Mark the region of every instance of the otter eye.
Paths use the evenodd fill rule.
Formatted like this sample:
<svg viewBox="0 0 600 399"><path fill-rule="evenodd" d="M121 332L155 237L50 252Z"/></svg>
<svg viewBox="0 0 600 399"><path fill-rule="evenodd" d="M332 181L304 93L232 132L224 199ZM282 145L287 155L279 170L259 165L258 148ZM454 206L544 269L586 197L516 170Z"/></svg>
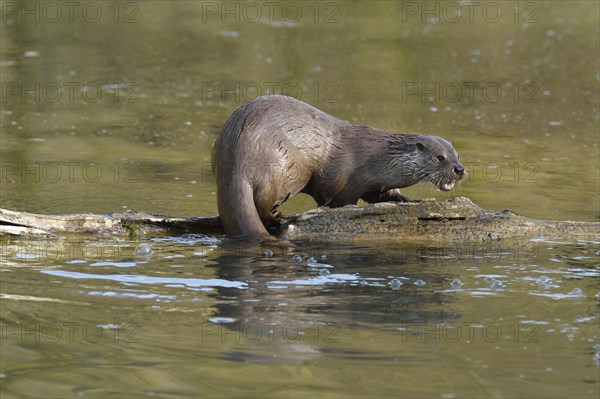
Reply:
<svg viewBox="0 0 600 399"><path fill-rule="evenodd" d="M442 155L438 155L437 158L439 161L444 161L445 159L446 158Z"/></svg>

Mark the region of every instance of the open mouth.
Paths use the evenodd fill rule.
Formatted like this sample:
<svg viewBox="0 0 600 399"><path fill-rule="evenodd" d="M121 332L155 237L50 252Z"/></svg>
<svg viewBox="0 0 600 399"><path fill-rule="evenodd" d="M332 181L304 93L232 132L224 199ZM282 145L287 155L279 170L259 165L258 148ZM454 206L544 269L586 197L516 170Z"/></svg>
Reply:
<svg viewBox="0 0 600 399"><path fill-rule="evenodd" d="M443 191L451 191L455 184L454 181L441 181L439 185L439 189Z"/></svg>

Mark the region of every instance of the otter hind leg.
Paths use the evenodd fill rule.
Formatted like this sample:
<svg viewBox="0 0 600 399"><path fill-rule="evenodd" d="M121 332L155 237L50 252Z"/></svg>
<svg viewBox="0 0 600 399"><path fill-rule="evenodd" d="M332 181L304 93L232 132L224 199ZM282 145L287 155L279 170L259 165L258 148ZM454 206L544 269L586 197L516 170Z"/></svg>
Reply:
<svg viewBox="0 0 600 399"><path fill-rule="evenodd" d="M364 193L361 197L364 201L368 203L391 202L412 202L409 198L401 194L399 189L392 189L382 192L370 192Z"/></svg>
<svg viewBox="0 0 600 399"><path fill-rule="evenodd" d="M254 203L260 219L266 228L269 229L269 226L275 222L280 218L281 214L278 210L279 206L285 202L291 195L289 192L284 198L278 198L278 192L273 188L264 188L262 187L254 192Z"/></svg>

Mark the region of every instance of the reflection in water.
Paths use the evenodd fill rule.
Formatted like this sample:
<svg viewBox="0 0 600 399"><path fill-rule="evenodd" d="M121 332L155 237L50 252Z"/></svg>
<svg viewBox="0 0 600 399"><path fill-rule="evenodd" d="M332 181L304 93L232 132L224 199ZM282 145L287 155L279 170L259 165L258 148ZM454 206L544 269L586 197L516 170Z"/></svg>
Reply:
<svg viewBox="0 0 600 399"><path fill-rule="evenodd" d="M295 251L273 250L271 254L260 248L211 242L200 236L160 237L138 242L108 239L70 242L57 238L40 241L12 240L3 246L3 356L24 356L23 347L44 357L64 356L56 341L78 352L94 344L96 358L110 363L115 351L122 352L137 371L121 372L147 374L176 362L182 368L175 384L195 387L208 371L184 372L185 367L197 367L197 358L212 364L214 378L227 378L233 386L243 386L252 391L276 382L259 369L247 370L256 380L256 386L237 374L228 374L233 363L269 367L270 373L282 377L279 367L301 367L318 374L315 393L331 385L329 368L343 361L349 374L367 373L372 379L361 383L365 391L388 393L391 386L374 384L378 375L388 377L404 362L413 369L403 368L406 378L418 378L425 370L451 373L449 385L468 392L481 392L470 379L462 377L462 370L474 370L495 381L507 383L505 372L524 381L538 380L556 388L568 380L573 390L586 393L585 387L572 383L571 377L547 370L561 370L565 361L596 389L599 382L590 368L597 363L597 315L598 243L558 243L541 240L464 244L441 247L419 244L389 244L385 251L373 246L305 246ZM3 361L6 386L13 387L25 378L43 379L43 371L31 370L20 377L11 364ZM70 256L69 248L104 248L103 252L85 252L94 256ZM160 380L152 391L171 388L172 382ZM65 376L82 365L66 362ZM137 262L139 248L152 256ZM545 354L533 364L529 352ZM120 387L126 391L131 384L120 380ZM222 385L212 392L229 392ZM136 263L129 267L120 267L124 263ZM530 392L526 384L520 392ZM56 331L63 331L57 341Z"/></svg>

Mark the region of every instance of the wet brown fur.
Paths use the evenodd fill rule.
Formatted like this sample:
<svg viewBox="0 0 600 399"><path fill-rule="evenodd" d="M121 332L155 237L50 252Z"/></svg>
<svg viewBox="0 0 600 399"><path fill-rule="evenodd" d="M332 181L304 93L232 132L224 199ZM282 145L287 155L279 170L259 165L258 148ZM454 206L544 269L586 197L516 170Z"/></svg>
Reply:
<svg viewBox="0 0 600 399"><path fill-rule="evenodd" d="M367 202L408 201L397 189L428 180L442 188L444 183L462 179L464 170L451 143L437 136L390 132L366 126L355 126L334 117L298 100L285 96L273 95L260 97L238 108L226 122L216 141L213 151L213 167L217 180L217 197L219 214L227 236L254 239L270 238L266 228L278 217L277 207L300 192L311 195L319 206L339 207L357 202L361 198Z"/></svg>

